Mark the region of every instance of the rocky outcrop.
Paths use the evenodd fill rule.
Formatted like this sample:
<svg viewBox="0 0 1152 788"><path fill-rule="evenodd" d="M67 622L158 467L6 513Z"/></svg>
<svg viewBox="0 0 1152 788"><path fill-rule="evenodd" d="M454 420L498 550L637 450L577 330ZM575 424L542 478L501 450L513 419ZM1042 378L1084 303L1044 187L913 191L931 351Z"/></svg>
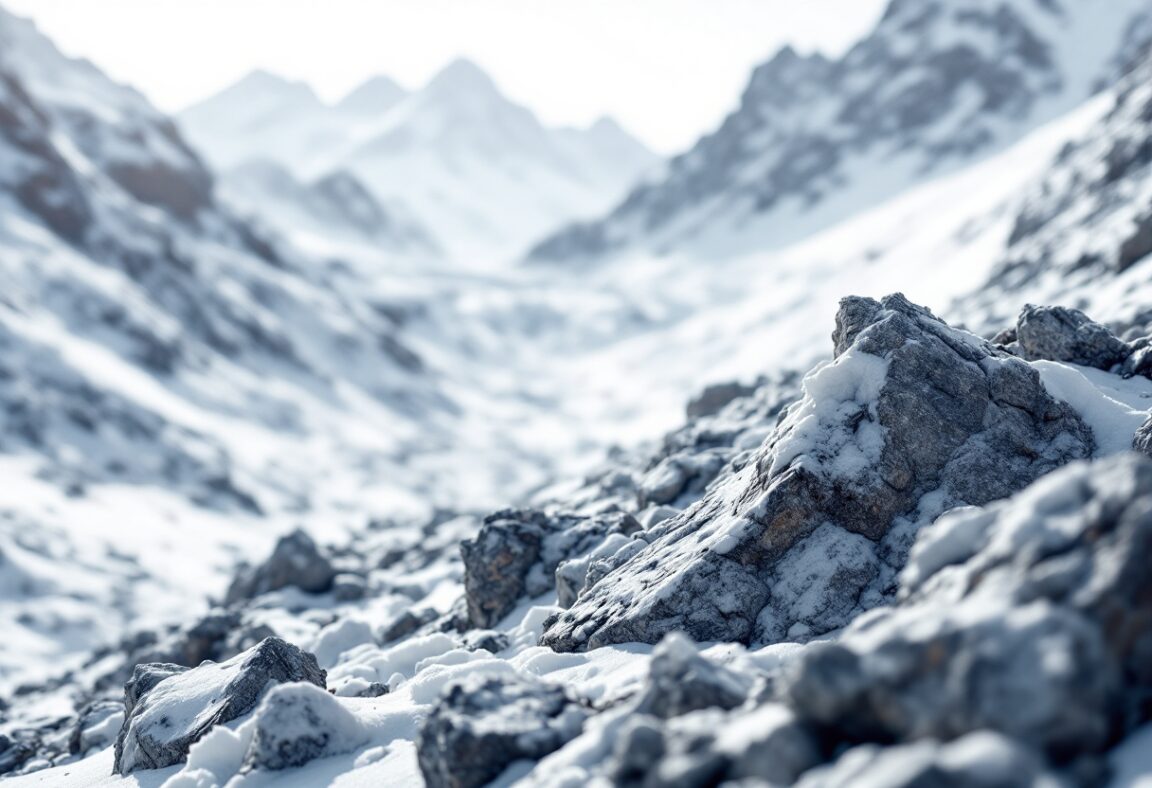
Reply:
<svg viewBox="0 0 1152 788"><path fill-rule="evenodd" d="M477 788L490 782L517 760L537 760L552 752L579 734L589 711L569 697L563 688L512 675L474 675L448 688L421 728L417 741L418 762L428 788Z"/></svg>
<svg viewBox="0 0 1152 788"><path fill-rule="evenodd" d="M1061 470L1009 500L981 510L961 511L941 519L921 534L904 573L898 606L855 623L838 643L810 646L781 684L781 695L801 718L819 726L833 742L898 742L925 739L950 740L983 730L997 731L1060 765L1104 750L1115 738L1147 718L1147 701L1152 685L1152 579L1144 566L1152 546L1152 462L1133 453Z"/></svg>
<svg viewBox="0 0 1152 788"><path fill-rule="evenodd" d="M1028 360L1052 360L1107 370L1123 362L1132 353L1127 344L1117 337L1106 327L1093 321L1081 311L1065 307L1028 305L1021 312L1018 318L1015 337L1021 356Z"/></svg>
<svg viewBox="0 0 1152 788"><path fill-rule="evenodd" d="M230 586L225 597L225 604L229 605L267 593L289 587L295 587L309 593L323 593L331 589L337 572L307 533L299 529L278 540L271 556L264 563L254 567L242 567Z"/></svg>
<svg viewBox="0 0 1152 788"><path fill-rule="evenodd" d="M550 514L536 510L506 510L487 516L475 538L462 542L460 547L464 565L464 581L469 621L473 627L490 628L507 615L521 598L538 596L554 588L556 571L561 562L588 553L613 534L626 535L640 531L640 525L628 513L614 512L590 517L566 514Z"/></svg>
<svg viewBox="0 0 1152 788"><path fill-rule="evenodd" d="M326 677L313 656L278 638L269 638L248 651L224 663L206 663L194 669L159 664L138 666L133 677L125 687L125 720L115 743L115 772L124 775L137 770L163 768L183 761L187 756L189 748L215 726L238 718L253 710L271 684L306 681L323 689Z"/></svg>
<svg viewBox="0 0 1152 788"><path fill-rule="evenodd" d="M898 295L882 300L846 298L837 317L836 359L806 377L804 398L793 405L750 463L715 487L699 504L641 536L649 544L607 573L570 608L550 622L540 642L563 652L623 642L654 642L679 629L700 641L770 642L810 637L847 625L854 615L886 600L916 530L948 508L964 504L980 505L1007 496L1071 460L1089 457L1095 448L1091 430L1069 406L1049 396L1031 365L947 324Z"/></svg>

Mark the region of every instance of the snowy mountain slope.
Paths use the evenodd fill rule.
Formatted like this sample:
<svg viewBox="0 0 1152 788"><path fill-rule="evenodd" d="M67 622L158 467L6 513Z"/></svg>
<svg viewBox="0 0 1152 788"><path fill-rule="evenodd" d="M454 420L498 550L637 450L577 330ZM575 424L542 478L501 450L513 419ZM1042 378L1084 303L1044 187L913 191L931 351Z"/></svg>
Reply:
<svg viewBox="0 0 1152 788"><path fill-rule="evenodd" d="M754 72L739 106L718 129L671 163L666 176L636 188L608 217L568 228L538 243L529 258L579 261L631 247L658 252L681 248L721 256L791 243L926 178L940 175L1004 147L1035 127L1072 109L1113 76L1151 31L1152 7L1144 0L1049 2L1045 0L905 2L894 0L873 32L836 62L818 55L802 56L787 48Z"/></svg>
<svg viewBox="0 0 1152 788"><path fill-rule="evenodd" d="M497 262L523 250L530 240L572 219L595 215L614 203L641 175L654 167L658 158L611 120L602 120L586 130L545 128L529 110L506 99L488 75L474 64L462 60L449 64L419 92L401 98L386 80L370 82L336 107L318 107L314 97L287 83L254 76L181 114L181 123L191 138L218 167L229 168L249 158L270 158L299 177L312 180L337 170L353 171L379 198L403 205L445 245L453 259L468 265ZM260 110L234 112L237 101Z"/></svg>
<svg viewBox="0 0 1152 788"><path fill-rule="evenodd" d="M394 259L419 261L437 258L441 252L432 236L395 203L383 205L360 180L347 171L337 171L310 183L301 182L288 170L269 160L251 159L220 176L219 189L222 199L242 213L272 227L279 234L286 237L293 247L308 251L316 248L313 239L320 235L330 241L342 240L351 245L365 245L392 253Z"/></svg>
<svg viewBox="0 0 1152 788"><path fill-rule="evenodd" d="M0 164L1 347L0 452L6 475L0 570L6 641L0 652L0 683L7 687L119 636L127 626L188 613L219 591L236 559L258 549L305 512L314 528L338 530L383 509L423 511L435 505L496 503L493 491L529 487L548 477L548 460L522 466L519 437L493 439L515 415L490 406L475 387L434 368L411 348L404 324L424 300L436 301L435 281L384 280L379 258L370 283L351 271L269 240L218 200L212 175L184 143L173 125L135 92L111 82L89 64L65 58L28 23L0 10ZM353 196L335 176L317 187L330 206ZM350 218L363 206L344 203L340 209ZM472 458L484 448L489 460L478 468ZM59 564L82 554L73 572ZM456 394L475 406L466 413Z"/></svg>
<svg viewBox="0 0 1152 788"><path fill-rule="evenodd" d="M1131 65L1103 119L1082 135L1068 142L1043 177L1031 188L1014 222L1006 252L987 282L959 302L953 309L981 315L981 325L988 330L1005 316L994 301L1009 296L1028 302L1065 300L1125 326L1140 325L1148 318L1146 286L1152 252L1152 50L1147 49Z"/></svg>
<svg viewBox="0 0 1152 788"><path fill-rule="evenodd" d="M186 110L179 118L180 126L199 149L204 152L215 167L226 170L256 155L265 156L284 162L295 168L315 155L317 147L336 143L340 133L327 120L327 107L309 86L290 81L265 71L256 71L212 97ZM285 128L296 130L291 136L278 133Z"/></svg>

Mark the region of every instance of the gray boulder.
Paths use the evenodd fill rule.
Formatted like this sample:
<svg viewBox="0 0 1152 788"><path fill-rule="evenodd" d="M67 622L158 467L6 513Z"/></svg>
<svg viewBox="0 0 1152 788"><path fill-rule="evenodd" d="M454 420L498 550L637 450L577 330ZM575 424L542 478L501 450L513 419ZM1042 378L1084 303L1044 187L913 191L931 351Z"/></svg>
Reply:
<svg viewBox="0 0 1152 788"><path fill-rule="evenodd" d="M755 390L755 386L749 386L735 382L722 383L709 385L695 397L690 400L686 408L686 415L689 420L713 416L734 400L743 397L751 395Z"/></svg>
<svg viewBox="0 0 1152 788"><path fill-rule="evenodd" d="M855 615L888 599L916 530L948 508L1002 499L1069 461L1090 456L1096 448L1091 430L1073 409L1048 394L1034 368L972 335L952 328L897 294L881 302L851 297L841 303L834 340L837 359L806 378L804 397L789 409L755 456L687 511L643 534L649 545L613 568L546 628L541 643L560 651L583 650L620 642L658 642L666 633L680 629L697 641L773 642L808 638L847 625Z"/></svg>
<svg viewBox="0 0 1152 788"><path fill-rule="evenodd" d="M275 686L267 693L255 716L255 730L244 759L245 769L279 770L298 767L316 759L351 752L363 746L368 740L368 731L353 714L343 706L339 700L320 687L307 683L292 683Z"/></svg>
<svg viewBox="0 0 1152 788"><path fill-rule="evenodd" d="M797 784L798 788L851 788L862 784L872 788L927 788L932 785L941 788L1047 788L1064 784L1045 770L1041 760L1031 751L1008 738L989 732L973 733L946 745L931 741L885 748L874 745L861 745L846 752L832 765L811 770Z"/></svg>
<svg viewBox="0 0 1152 788"><path fill-rule="evenodd" d="M590 517L567 514L552 515L538 510L504 510L486 517L476 537L462 542L460 547L464 565L464 582L469 622L474 627L491 628L513 609L521 598L537 596L554 589L557 568L563 561L589 553L611 535L637 533L642 527L629 515L622 512L611 512Z"/></svg>
<svg viewBox="0 0 1152 788"><path fill-rule="evenodd" d="M674 633L664 638L654 651L650 665L649 679L637 708L639 712L665 719L708 708L730 710L743 704L751 692L751 679L745 675L730 670L705 658L699 654L694 644L682 635Z"/></svg>
<svg viewBox="0 0 1152 788"><path fill-rule="evenodd" d="M473 675L449 686L421 728L417 738L418 763L428 788L474 788L490 783L515 761L538 760L559 748L579 734L589 711L571 699L563 688L523 677L508 675Z"/></svg>
<svg viewBox="0 0 1152 788"><path fill-rule="evenodd" d="M1143 720L1152 686L1152 576L1147 570L1147 556L1152 554L1152 461L1131 453L1092 464L1080 463L1051 475L1015 497L982 510L965 510L943 518L922 532L901 579L900 604L854 623L837 644L811 645L779 684L781 696L802 718L822 728L834 742L949 740L982 730L1001 732L1063 764L1105 750L1119 730Z"/></svg>
<svg viewBox="0 0 1152 788"><path fill-rule="evenodd" d="M732 782L753 784L790 785L803 773L821 762L818 740L787 708L767 703L755 709L729 713L714 709L695 711L670 721L635 713L624 720L615 734L609 757L596 768L615 785L649 788L703 788ZM548 784L546 778L529 784Z"/></svg>
<svg viewBox="0 0 1152 788"><path fill-rule="evenodd" d="M70 754L83 756L92 751L102 749L114 743L117 733L122 726L124 717L124 704L113 700L97 700L88 704L81 709L70 734L68 748Z"/></svg>
<svg viewBox="0 0 1152 788"><path fill-rule="evenodd" d="M327 674L317 666L315 657L278 638L268 638L253 648L223 663L206 663L194 669L171 665L140 665L125 688L125 719L115 744L115 773L125 775L140 769L162 768L184 761L190 747L216 725L229 722L251 712L271 683L308 682L324 688Z"/></svg>
<svg viewBox="0 0 1152 788"><path fill-rule="evenodd" d="M1028 360L1052 360L1107 370L1124 361L1130 353L1129 347L1106 327L1093 321L1081 311L1067 307L1027 305L1017 318L1016 341L1022 357Z"/></svg>
<svg viewBox="0 0 1152 788"><path fill-rule="evenodd" d="M226 593L225 604L229 605L267 593L289 587L295 587L309 593L323 593L331 589L337 572L307 533L299 529L279 539L272 554L264 563L254 567L242 567Z"/></svg>

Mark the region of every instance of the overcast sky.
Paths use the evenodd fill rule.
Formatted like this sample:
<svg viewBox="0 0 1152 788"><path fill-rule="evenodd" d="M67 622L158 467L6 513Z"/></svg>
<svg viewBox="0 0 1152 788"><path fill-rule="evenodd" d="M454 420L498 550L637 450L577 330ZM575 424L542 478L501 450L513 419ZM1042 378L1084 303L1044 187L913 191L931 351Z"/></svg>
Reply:
<svg viewBox="0 0 1152 788"><path fill-rule="evenodd" d="M586 124L609 113L653 146L668 152L687 147L735 105L751 68L787 41L803 52L818 49L835 55L873 25L887 0L0 0L0 4L33 19L70 54L87 56L117 79L135 85L165 110L174 111L218 91L258 66L312 84L323 97L334 100L374 73L386 73L407 87L418 87L453 57L468 56L490 72L508 95L532 108L549 124Z"/></svg>

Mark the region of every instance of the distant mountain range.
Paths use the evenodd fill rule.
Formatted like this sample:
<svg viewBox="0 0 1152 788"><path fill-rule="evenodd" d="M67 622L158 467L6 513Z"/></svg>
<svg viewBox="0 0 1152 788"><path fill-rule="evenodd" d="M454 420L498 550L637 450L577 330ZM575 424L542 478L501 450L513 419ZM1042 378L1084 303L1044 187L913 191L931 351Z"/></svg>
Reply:
<svg viewBox="0 0 1152 788"><path fill-rule="evenodd" d="M568 222L602 213L660 161L656 155L607 117L586 129L546 127L527 109L507 99L486 73L469 61L457 60L443 69L422 89L411 94L386 77L372 78L335 105L324 104L308 86L256 71L231 87L180 114L179 122L191 140L224 175L255 160L270 161L306 183L342 171L361 181L378 200L404 210L453 259L467 265L514 257L540 236Z"/></svg>
<svg viewBox="0 0 1152 788"><path fill-rule="evenodd" d="M571 226L538 243L530 259L579 262L631 249L659 253L687 249L713 257L787 245L894 195L911 184L951 171L1008 145L1033 128L1074 108L1103 85L1111 84L1125 64L1152 35L1152 6L1145 0L895 0L874 30L837 61L784 49L754 72L738 108L711 134L671 162L664 177L639 186L604 218Z"/></svg>

